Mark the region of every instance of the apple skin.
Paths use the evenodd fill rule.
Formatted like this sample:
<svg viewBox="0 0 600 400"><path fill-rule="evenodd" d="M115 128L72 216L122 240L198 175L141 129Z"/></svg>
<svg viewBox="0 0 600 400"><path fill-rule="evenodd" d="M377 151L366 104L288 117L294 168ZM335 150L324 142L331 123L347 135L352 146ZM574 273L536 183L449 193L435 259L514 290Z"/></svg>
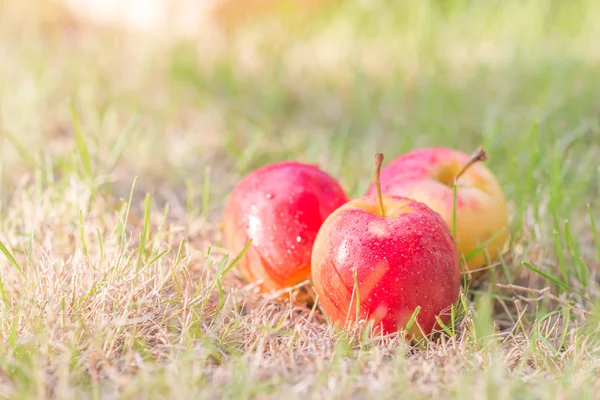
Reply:
<svg viewBox="0 0 600 400"><path fill-rule="evenodd" d="M248 282L263 281L258 285L263 293L292 286L310 277L312 248L315 237L324 220L336 209L348 201L347 195L335 179L315 166L293 161L287 161L268 165L255 170L243 178L236 186L232 192L224 213L224 238L227 246L234 254L242 251L248 240L252 238L252 244L236 266Z"/></svg>
<svg viewBox="0 0 600 400"><path fill-rule="evenodd" d="M475 163L459 179L457 185L456 214L456 241L461 257L465 257L485 243L490 241L484 249L467 261L466 266L471 271L477 270L496 260L505 247L508 236L508 219L506 202L502 188L493 173L483 163ZM472 156L456 150L445 148L425 148L412 151L393 160L381 170L381 193L407 197L424 203L441 215L448 225L452 228L453 212L453 178ZM376 189L373 185L367 190L367 194L375 193Z"/></svg>
<svg viewBox="0 0 600 400"><path fill-rule="evenodd" d="M413 325L409 333L416 337L430 334L437 326L436 315L445 323L448 319L450 308L457 300L460 289L460 262L454 239L447 225L440 216L423 203L400 197L383 195L385 218L380 215L376 196L365 196L348 202L329 216L321 228L315 241L312 257L312 278L321 307L333 323L340 324L356 320L356 298L352 298L356 279L360 301L359 320L372 320L374 329L379 329L385 334L394 332L405 327L417 306L422 307L416 319L420 327Z"/></svg>

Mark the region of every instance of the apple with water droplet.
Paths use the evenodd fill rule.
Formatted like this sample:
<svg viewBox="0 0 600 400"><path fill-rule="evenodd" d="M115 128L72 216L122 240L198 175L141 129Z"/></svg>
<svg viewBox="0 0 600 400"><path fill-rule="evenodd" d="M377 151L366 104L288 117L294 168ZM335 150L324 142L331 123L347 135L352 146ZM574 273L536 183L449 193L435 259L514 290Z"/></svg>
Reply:
<svg viewBox="0 0 600 400"><path fill-rule="evenodd" d="M242 274L248 282L257 283L262 292L267 292L287 288L310 278L312 249L315 237L324 220L336 209L348 201L347 196L340 184L331 176L316 166L294 161L286 161L272 164L256 169L241 180L233 190L227 204L224 215L224 235L225 243L232 252L237 253L243 250L249 239L253 240L252 244L237 265Z"/></svg>
<svg viewBox="0 0 600 400"><path fill-rule="evenodd" d="M426 204L441 215L448 225L452 228L454 216L454 182L457 186L455 237L461 257L466 261L467 268L472 272L480 270L497 259L505 247L508 236L508 223L507 208L504 193L496 177L481 161L488 159L483 149L478 149L472 156L454 149L442 148L425 148L409 152L391 161L381 172L381 191L386 194L408 197ZM377 190L372 184L366 193L373 194Z"/></svg>
<svg viewBox="0 0 600 400"><path fill-rule="evenodd" d="M401 329L408 329L408 334L418 337L429 334L438 326L436 317L446 323L452 305L456 302L460 288L460 266L457 248L449 227L439 215L424 204L410 199L388 195L381 195L380 191L373 195L367 195L349 202L338 209L327 218L320 230L315 241L312 257L312 279L322 309L334 323L344 325L349 321L362 320L372 320L374 328L384 333L391 333ZM376 187L379 187L379 170L384 155L377 153L375 174ZM416 311L415 324L407 325Z"/></svg>

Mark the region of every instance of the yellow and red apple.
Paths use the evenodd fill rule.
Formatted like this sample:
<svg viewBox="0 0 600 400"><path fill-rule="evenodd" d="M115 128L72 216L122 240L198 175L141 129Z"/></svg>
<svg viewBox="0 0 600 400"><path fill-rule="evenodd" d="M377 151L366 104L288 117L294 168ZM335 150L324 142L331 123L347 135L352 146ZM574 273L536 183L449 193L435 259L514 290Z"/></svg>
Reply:
<svg viewBox="0 0 600 400"><path fill-rule="evenodd" d="M395 195L365 195L349 202L334 212L326 219L315 240L312 257L312 280L321 306L332 322L344 325L349 321L360 320L373 320L375 328L379 328L384 333L391 333L405 328L416 309L420 307L416 320L409 333L418 337L432 332L437 326L436 316L446 323L451 307L457 299L460 287L460 266L457 248L449 228L441 216L422 203Z"/></svg>
<svg viewBox="0 0 600 400"><path fill-rule="evenodd" d="M299 283L309 278L311 273L311 253L315 237L324 220L336 209L348 200L344 191L336 180L318 167L298 162L289 161L276 163L262 167L245 176L236 186L232 192L225 210L224 219L224 238L227 246L233 252L241 252L251 238L252 244L240 260L237 266L247 281L257 283L260 289L265 292L286 288Z"/></svg>
<svg viewBox="0 0 600 400"><path fill-rule="evenodd" d="M454 181L457 185L456 204L455 237L460 255L466 262L467 268L471 271L479 270L498 258L507 242L508 232L507 208L504 193L494 174L485 165L476 162L486 154L482 151L472 156L453 149L443 148L426 148L409 152L391 161L381 172L381 189L383 193L390 195L404 196L426 204L432 209L441 215L449 226L453 227L454 197ZM367 193L375 193L376 187L372 184Z"/></svg>

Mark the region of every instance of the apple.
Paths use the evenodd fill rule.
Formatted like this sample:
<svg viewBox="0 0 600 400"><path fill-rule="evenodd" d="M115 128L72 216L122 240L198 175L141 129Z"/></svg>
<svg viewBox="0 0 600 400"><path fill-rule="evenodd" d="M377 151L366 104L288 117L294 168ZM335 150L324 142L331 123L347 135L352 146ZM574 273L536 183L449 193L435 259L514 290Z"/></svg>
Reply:
<svg viewBox="0 0 600 400"><path fill-rule="evenodd" d="M449 227L440 216L426 205L411 199L390 195L381 195L380 191L375 195L367 195L350 201L335 211L326 219L315 240L312 257L312 280L322 309L335 324L343 324L357 320L372 321L374 329L386 334L409 328L407 333L416 337L430 334L437 326L436 316L446 323L452 305L456 302L460 288L460 267L458 251ZM375 173L375 185L379 188L379 170L383 156L378 152ZM412 315L419 306L415 324L407 327Z"/></svg>
<svg viewBox="0 0 600 400"><path fill-rule="evenodd" d="M347 195L335 179L317 167L300 162L286 161L265 166L253 171L242 179L232 191L224 213L224 240L229 249L234 252L241 252L251 238L252 243L237 265L246 280L257 284L263 292L287 288L310 278L311 264L311 254L314 240L324 220L337 208L348 201Z"/></svg>
<svg viewBox="0 0 600 400"><path fill-rule="evenodd" d="M466 268L475 276L490 263L496 260L506 245L508 234L508 221L506 201L502 188L493 173L484 165L477 161L484 161L488 158L483 149L479 149L472 156L453 149L443 148L424 148L407 153L391 161L381 172L381 189L385 194L403 196L422 202L440 214L449 226L453 228L454 198L454 181L457 186L456 197L455 237L461 257L466 263ZM372 184L366 193L374 193L376 189Z"/></svg>

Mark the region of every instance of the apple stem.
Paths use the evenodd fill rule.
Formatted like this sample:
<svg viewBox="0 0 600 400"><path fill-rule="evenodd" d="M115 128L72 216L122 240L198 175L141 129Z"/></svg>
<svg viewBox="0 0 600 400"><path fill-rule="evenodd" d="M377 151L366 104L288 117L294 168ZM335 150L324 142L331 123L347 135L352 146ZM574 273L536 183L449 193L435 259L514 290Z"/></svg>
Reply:
<svg viewBox="0 0 600 400"><path fill-rule="evenodd" d="M381 192L380 177L380 173L384 157L383 153L375 153L374 181L376 188L378 204L379 204L380 215L383 217L385 216L385 211Z"/></svg>
<svg viewBox="0 0 600 400"><path fill-rule="evenodd" d="M461 176L474 164L478 162L483 162L487 160L488 158L487 154L483 148L479 147L472 155L470 159L469 160L456 175L454 180L455 184Z"/></svg>

